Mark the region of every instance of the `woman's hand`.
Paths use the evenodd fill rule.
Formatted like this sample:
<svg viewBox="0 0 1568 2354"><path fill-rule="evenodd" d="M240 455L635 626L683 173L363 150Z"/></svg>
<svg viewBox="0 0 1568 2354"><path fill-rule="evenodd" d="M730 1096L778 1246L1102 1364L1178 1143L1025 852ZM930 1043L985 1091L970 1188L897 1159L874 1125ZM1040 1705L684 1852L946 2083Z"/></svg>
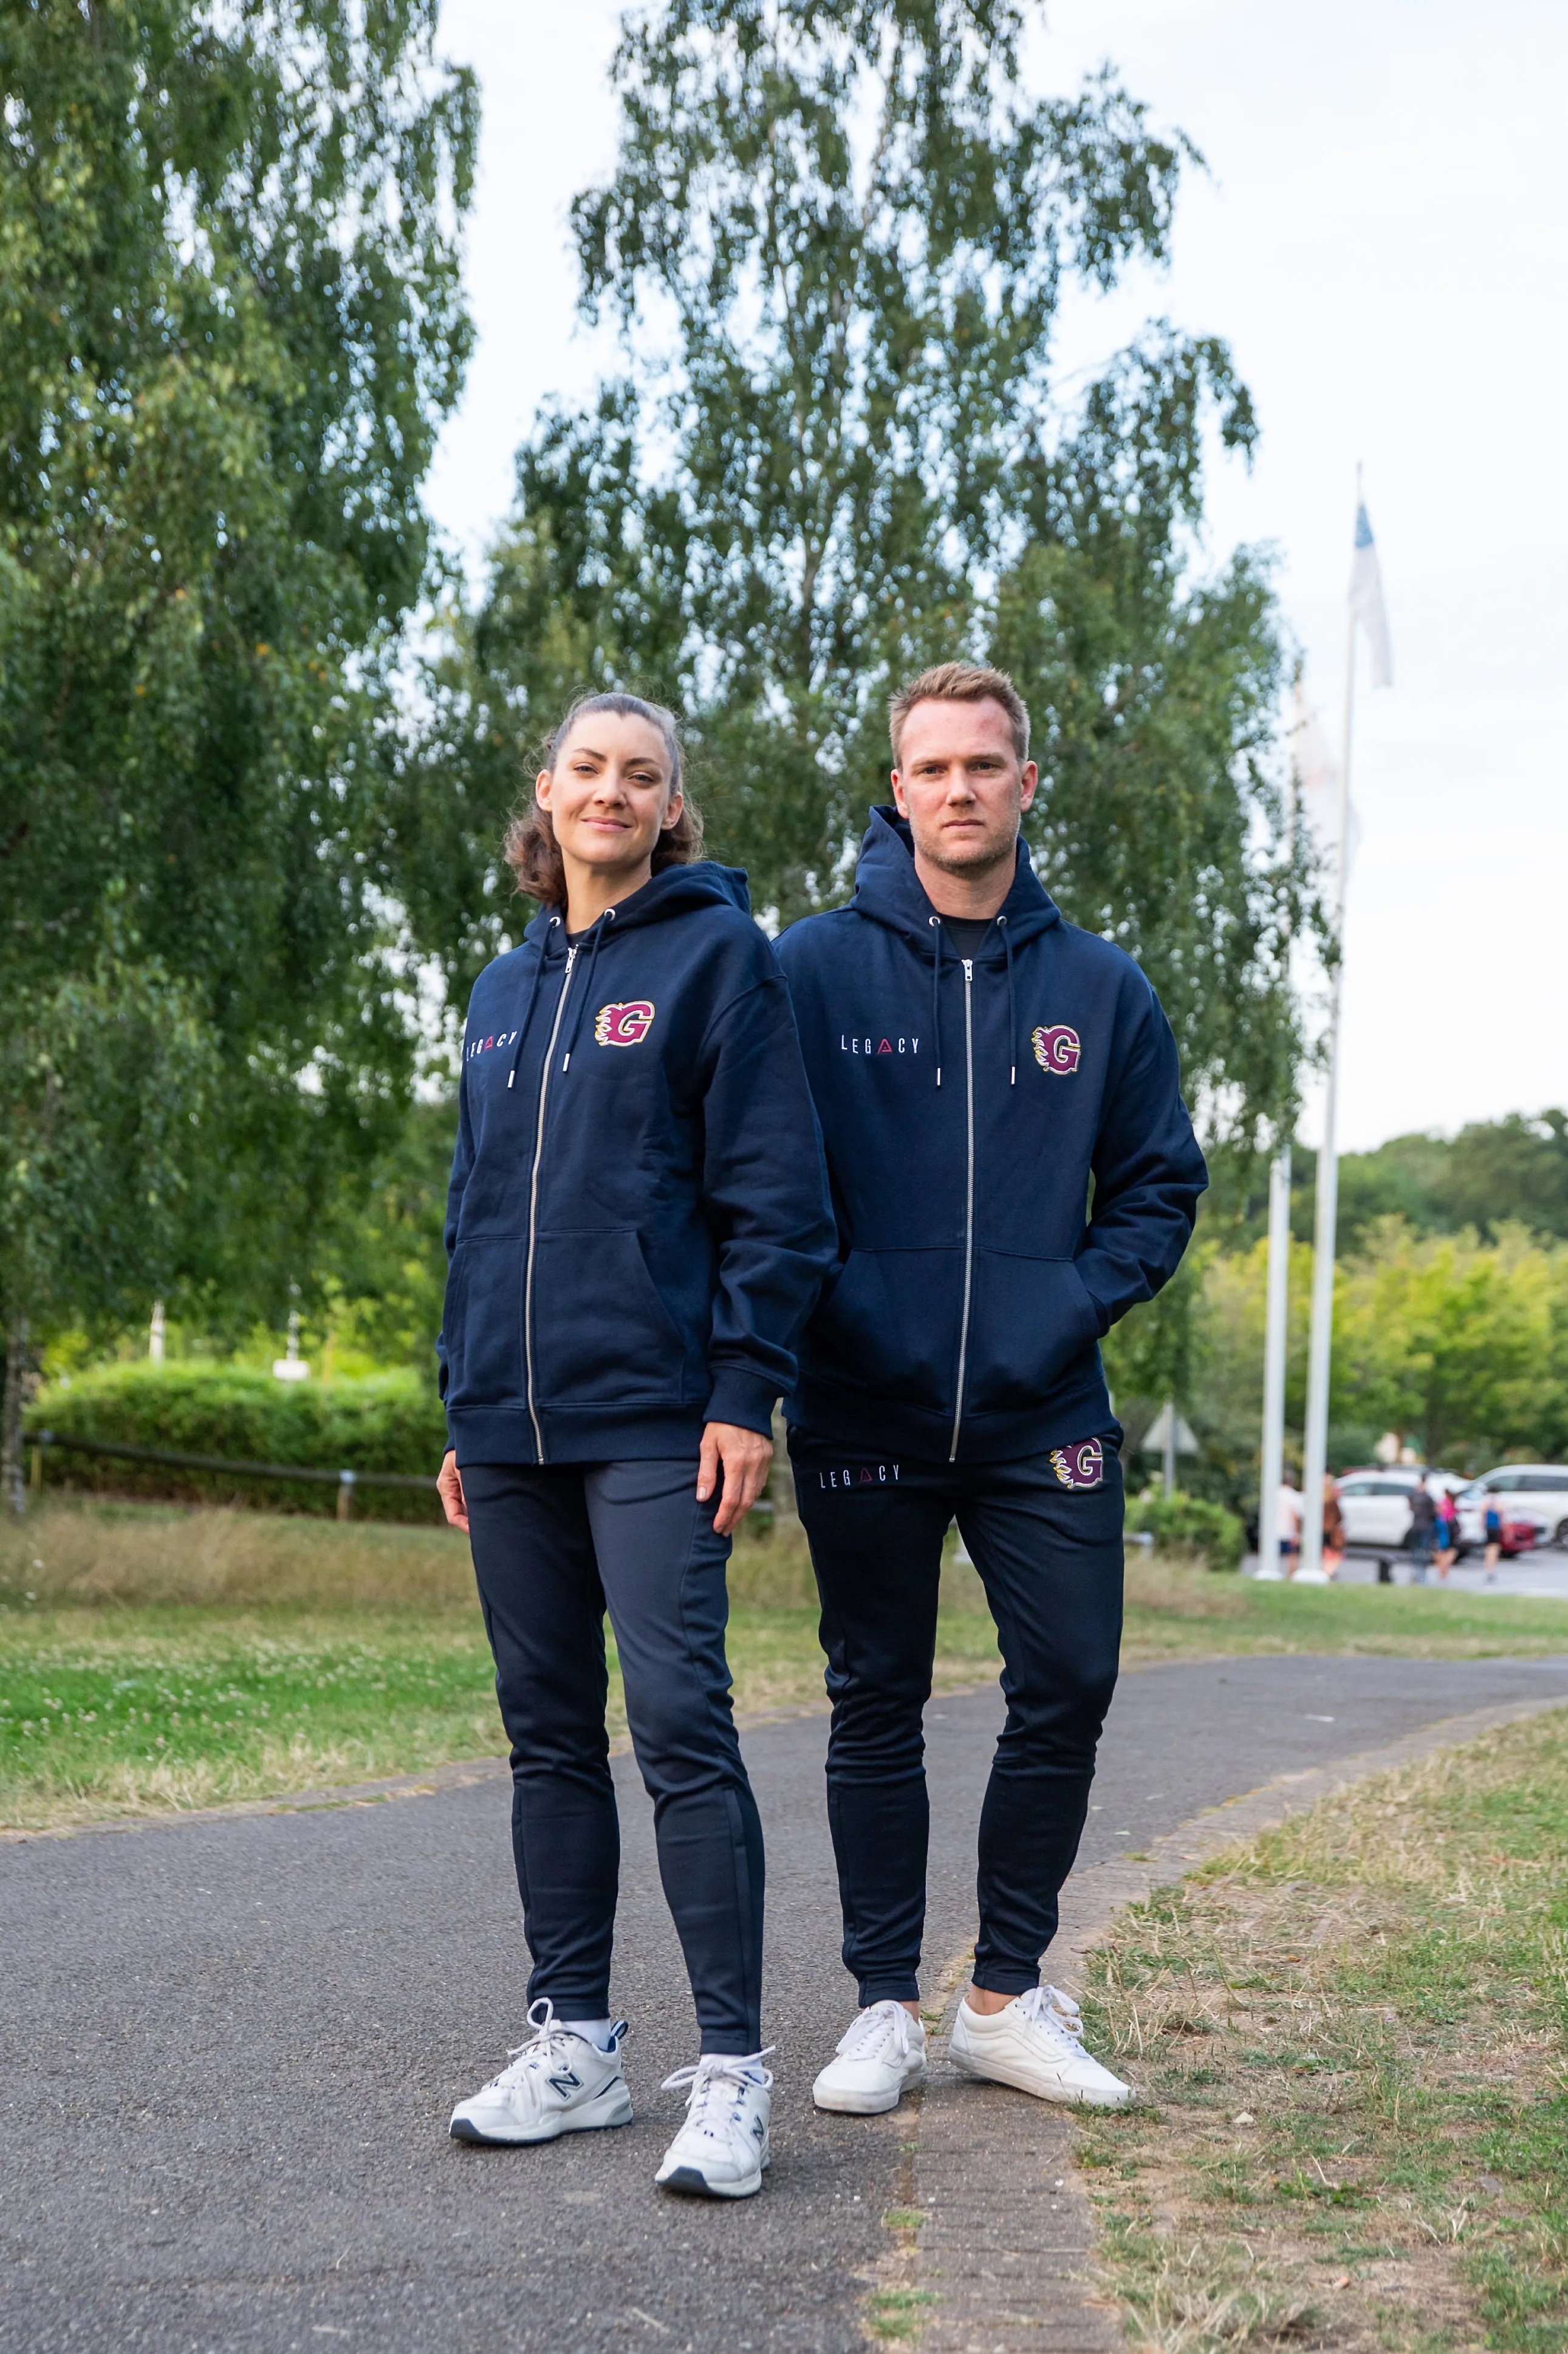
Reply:
<svg viewBox="0 0 1568 2354"><path fill-rule="evenodd" d="M445 1456L438 1477L437 1485L446 1519L450 1525L466 1533L470 1526L461 1475L456 1461L455 1451L450 1449Z"/></svg>
<svg viewBox="0 0 1568 2354"><path fill-rule="evenodd" d="M705 1502L715 1493L723 1466L723 1491L713 1522L716 1534L729 1534L766 1490L773 1456L772 1439L748 1428L713 1421L705 1426L702 1440L696 1495L698 1502Z"/></svg>

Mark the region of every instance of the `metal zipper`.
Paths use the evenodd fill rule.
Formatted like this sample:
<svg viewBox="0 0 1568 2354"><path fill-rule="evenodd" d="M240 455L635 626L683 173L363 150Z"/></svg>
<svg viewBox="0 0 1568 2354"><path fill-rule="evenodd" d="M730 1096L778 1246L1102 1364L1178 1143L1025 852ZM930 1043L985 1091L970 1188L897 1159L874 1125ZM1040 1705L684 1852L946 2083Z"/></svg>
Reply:
<svg viewBox="0 0 1568 2354"><path fill-rule="evenodd" d="M949 1462L956 1461L962 1417L972 1285L975 1153L974 1087L972 1026L973 960L962 959L965 995L967 1160L964 1283L957 1389Z"/></svg>
<svg viewBox="0 0 1568 2354"><path fill-rule="evenodd" d="M544 1140L548 1079L577 957L577 948L568 946L561 990L543 1063L536 1120L536 1134L530 1184L528 1246L525 1274L524 1320L525 1383L527 1405L535 1435L538 1463L546 1461L541 1427L535 1408L533 1342L534 1324L533 1301L538 1187Z"/></svg>

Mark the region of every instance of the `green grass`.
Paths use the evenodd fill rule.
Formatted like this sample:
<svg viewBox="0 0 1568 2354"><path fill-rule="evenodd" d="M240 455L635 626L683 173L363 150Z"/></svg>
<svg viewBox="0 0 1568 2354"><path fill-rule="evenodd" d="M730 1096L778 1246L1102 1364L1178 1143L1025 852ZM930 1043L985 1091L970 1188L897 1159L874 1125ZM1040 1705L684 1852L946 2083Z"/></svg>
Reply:
<svg viewBox="0 0 1568 2354"><path fill-rule="evenodd" d="M1485 2345L1512 2354L1557 2354L1568 2332L1568 1710L1522 1723L1339 1797L1125 1916L1097 1963L1088 2021L1097 2049L1116 2053L1151 2105L1088 2121L1081 2137L1100 2214L1104 2266L1138 2345L1165 2354L1207 2354L1287 2338L1427 2354Z"/></svg>
<svg viewBox="0 0 1568 2354"><path fill-rule="evenodd" d="M236 1511L58 1500L0 1532L0 1827L43 1827L111 1815L210 1805L389 1776L500 1750L503 1744L466 1545L448 1531L327 1522ZM1419 1589L1264 1587L1135 1553L1128 1565L1128 1663L1228 1651L1357 1650L1454 1657L1568 1651L1568 1614L1559 1603ZM732 1565L731 1660L739 1708L753 1712L820 1701L822 1677L809 1563L797 1530L740 1543ZM949 1563L938 1633L938 1689L983 1682L997 1668L994 1632L973 1572ZM618 1681L609 1702L612 1731L624 1727Z"/></svg>
<svg viewBox="0 0 1568 2354"><path fill-rule="evenodd" d="M394 1776L504 1748L466 1544L444 1532L323 1523L235 1511L61 1502L0 1533L0 1826L18 1830L220 1804ZM728 1651L738 1707L752 1713L821 1700L821 1665L804 1548L783 1535L736 1548ZM943 1689L980 1680L996 1666L990 1617L962 1608L944 1615L938 1681ZM612 1647L609 1726L619 1736L626 1723Z"/></svg>

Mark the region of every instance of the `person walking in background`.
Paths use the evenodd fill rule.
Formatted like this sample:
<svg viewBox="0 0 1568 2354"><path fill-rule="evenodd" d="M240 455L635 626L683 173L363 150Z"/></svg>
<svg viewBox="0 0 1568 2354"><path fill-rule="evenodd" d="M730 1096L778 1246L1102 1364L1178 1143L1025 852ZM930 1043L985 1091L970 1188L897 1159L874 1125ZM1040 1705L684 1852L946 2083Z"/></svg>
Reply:
<svg viewBox="0 0 1568 2354"><path fill-rule="evenodd" d="M1483 1516L1485 1584L1496 1585L1498 1568L1501 1556L1504 1529L1502 1507L1497 1494L1488 1491Z"/></svg>
<svg viewBox="0 0 1568 2354"><path fill-rule="evenodd" d="M519 946L478 979L465 1034L447 1231L450 1271L439 1354L450 1443L439 1480L448 1521L469 1532L514 1773L514 1853L530 1952L530 2041L450 2119L453 2137L471 2143L535 2143L631 2119L609 1985L620 1850L607 1734L606 1609L614 1631L635 1758L653 1804L661 1876L683 1947L701 2037L698 2060L666 2084L689 2089L687 2114L655 2177L671 2190L733 2199L757 2191L768 2161L769 2090L760 2021L764 1875L762 1832L733 1723L726 1642L729 1534L767 1483L774 1402L794 1384L796 1339L832 1257L832 1227L820 1146L787 989L736 873L703 861L673 717L631 695L599 694L577 704L556 732L530 810L507 839L518 886L543 903Z"/></svg>
<svg viewBox="0 0 1568 2354"><path fill-rule="evenodd" d="M1330 1579L1337 1578L1343 1558L1344 1540L1343 1515L1340 1501L1338 1481L1333 1474L1325 1473L1323 1490L1322 1567Z"/></svg>
<svg viewBox="0 0 1568 2354"><path fill-rule="evenodd" d="M1130 2089L1086 2052L1076 2005L1040 1980L1086 1817L1097 1742L1116 1680L1122 1610L1123 1508L1119 1443L1097 1343L1114 1322L1169 1280L1187 1246L1206 1172L1181 1097L1176 1041L1147 979L1121 948L1065 921L1035 875L1020 829L1037 786L1023 702L1004 674L950 663L903 687L890 705L894 802L871 812L851 907L799 922L779 941L822 1130L839 1225L838 1263L800 1345L800 1377L787 1405L797 1494L820 1590L832 1715L825 1775L843 1920L842 1955L862 2007L812 2089L819 2108L862 2115L892 2109L926 2066L917 1980L925 1915L928 1821L922 1712L931 1689L943 1541L955 1516L998 1626L1007 1710L980 1820L977 1951L948 2050L960 2070L1049 2100L1117 2106Z"/></svg>
<svg viewBox="0 0 1568 2354"><path fill-rule="evenodd" d="M1424 1476L1411 1490L1411 1523L1408 1541L1413 1554L1416 1582L1427 1583L1437 1527L1436 1505Z"/></svg>
<svg viewBox="0 0 1568 2354"><path fill-rule="evenodd" d="M1457 1563L1459 1540L1459 1518L1457 1490L1450 1487L1445 1489L1437 1501L1438 1542L1437 1567L1440 1582L1446 1582L1451 1569Z"/></svg>
<svg viewBox="0 0 1568 2354"><path fill-rule="evenodd" d="M1282 1479L1277 1494L1277 1519L1279 1564L1276 1575L1282 1573L1287 1579L1293 1577L1299 1560L1304 1498L1287 1473Z"/></svg>

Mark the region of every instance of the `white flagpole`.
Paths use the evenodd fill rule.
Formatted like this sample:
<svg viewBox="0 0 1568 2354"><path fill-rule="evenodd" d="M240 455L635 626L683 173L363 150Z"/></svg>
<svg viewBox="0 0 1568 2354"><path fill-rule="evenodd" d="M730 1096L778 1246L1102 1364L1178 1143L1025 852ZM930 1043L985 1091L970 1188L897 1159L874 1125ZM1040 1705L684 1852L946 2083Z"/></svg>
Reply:
<svg viewBox="0 0 1568 2354"><path fill-rule="evenodd" d="M1277 1575L1279 1561L1278 1500L1283 1479L1284 1410L1287 1362L1291 1147L1287 1142L1276 1155L1270 1169L1267 1298L1258 1548L1260 1571Z"/></svg>
<svg viewBox="0 0 1568 2354"><path fill-rule="evenodd" d="M1342 992L1347 835L1354 690L1356 615L1352 608L1348 622L1343 737L1338 793L1334 909L1337 957L1331 988L1328 1070L1321 1140L1317 1171L1313 1291L1304 1456L1300 1571L1320 1574L1337 1221L1337 1108ZM1361 468L1357 468L1357 511L1361 506Z"/></svg>
<svg viewBox="0 0 1568 2354"><path fill-rule="evenodd" d="M1291 1148L1288 1139L1277 1142L1270 1171L1264 1402L1260 1471L1258 1568L1272 1577L1277 1575L1279 1564L1278 1504L1284 1465L1283 1447L1287 1334ZM1298 750L1293 748L1287 792L1286 838L1287 853L1293 853L1296 818L1296 767Z"/></svg>

